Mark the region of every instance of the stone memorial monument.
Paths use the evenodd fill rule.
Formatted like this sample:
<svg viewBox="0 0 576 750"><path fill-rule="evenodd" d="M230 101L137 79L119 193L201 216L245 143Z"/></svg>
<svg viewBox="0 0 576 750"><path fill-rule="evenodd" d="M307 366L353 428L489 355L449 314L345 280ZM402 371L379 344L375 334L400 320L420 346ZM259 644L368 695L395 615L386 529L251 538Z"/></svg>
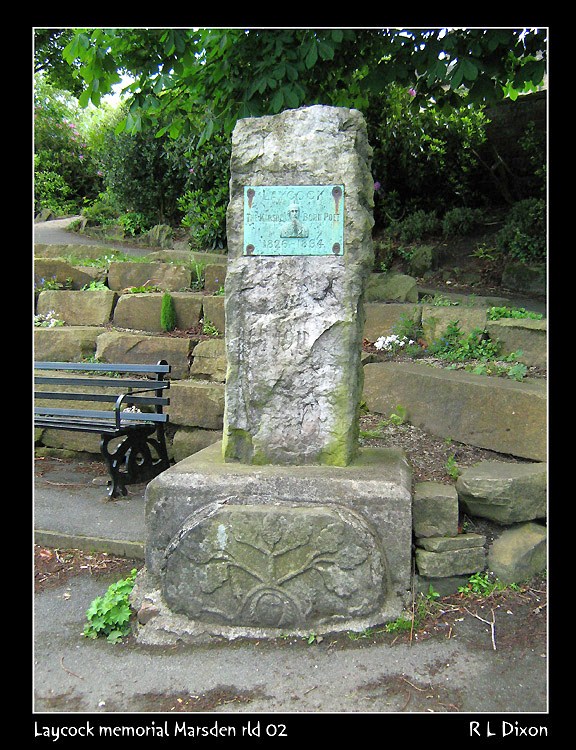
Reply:
<svg viewBox="0 0 576 750"><path fill-rule="evenodd" d="M351 109L315 106L237 122L232 139L230 199L227 215L228 265L225 289L227 371L223 439L177 464L148 484L146 566L139 576L132 601L139 610L139 639L147 644L243 635L271 638L280 634L360 630L398 617L409 597L411 569L411 472L402 452L358 447L358 429L362 384L363 290L372 267L373 183L370 171L371 153L362 113Z"/></svg>

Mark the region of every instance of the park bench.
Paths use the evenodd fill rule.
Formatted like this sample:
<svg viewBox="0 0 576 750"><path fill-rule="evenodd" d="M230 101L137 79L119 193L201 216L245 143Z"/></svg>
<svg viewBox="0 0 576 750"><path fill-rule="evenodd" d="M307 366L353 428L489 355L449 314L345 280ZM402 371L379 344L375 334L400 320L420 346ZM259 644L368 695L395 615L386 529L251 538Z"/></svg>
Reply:
<svg viewBox="0 0 576 750"><path fill-rule="evenodd" d="M129 364L46 362L35 362L34 419L35 427L100 434L100 448L110 474L109 493L110 499L127 494L126 485L148 481L170 466L164 430L169 418L162 408L170 403L166 394L171 382L165 379L171 368L164 359L155 364Z"/></svg>

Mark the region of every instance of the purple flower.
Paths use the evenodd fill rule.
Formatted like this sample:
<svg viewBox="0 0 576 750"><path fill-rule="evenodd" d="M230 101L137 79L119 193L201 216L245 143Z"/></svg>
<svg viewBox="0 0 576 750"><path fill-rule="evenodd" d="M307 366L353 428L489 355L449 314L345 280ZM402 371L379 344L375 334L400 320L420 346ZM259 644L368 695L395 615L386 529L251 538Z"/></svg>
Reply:
<svg viewBox="0 0 576 750"><path fill-rule="evenodd" d="M409 95L413 97L416 96L416 90L414 88L410 88L408 91Z"/></svg>
<svg viewBox="0 0 576 750"><path fill-rule="evenodd" d="M375 182L374 183L374 191L378 191L381 187L381 184L377 181Z"/></svg>

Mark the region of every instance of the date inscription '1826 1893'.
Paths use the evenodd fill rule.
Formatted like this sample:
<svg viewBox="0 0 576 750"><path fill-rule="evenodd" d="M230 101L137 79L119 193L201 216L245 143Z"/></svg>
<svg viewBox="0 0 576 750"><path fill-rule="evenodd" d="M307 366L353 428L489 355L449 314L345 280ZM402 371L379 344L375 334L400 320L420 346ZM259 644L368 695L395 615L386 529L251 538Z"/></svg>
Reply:
<svg viewBox="0 0 576 750"><path fill-rule="evenodd" d="M344 251L344 185L322 186L244 186L244 255L342 255Z"/></svg>

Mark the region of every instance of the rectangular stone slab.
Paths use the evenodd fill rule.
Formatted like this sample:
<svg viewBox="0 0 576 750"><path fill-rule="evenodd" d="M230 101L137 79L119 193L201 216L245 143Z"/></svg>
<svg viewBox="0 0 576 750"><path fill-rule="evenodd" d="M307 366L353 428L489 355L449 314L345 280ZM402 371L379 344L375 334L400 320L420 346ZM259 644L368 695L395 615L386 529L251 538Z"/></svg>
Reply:
<svg viewBox="0 0 576 750"><path fill-rule="evenodd" d="M319 527L303 547L306 559L330 551L330 556L321 558L328 567L335 556L344 576L328 571L331 586L342 593L333 618L327 608L330 600L316 574L309 576L320 587L317 599L323 603L320 619L296 623L299 627L334 626L339 622L353 622L359 612L364 623L371 621L373 625L398 616L409 595L411 578L411 471L403 453L393 449L363 448L356 460L346 467L269 465L256 467L243 464L230 464L223 460L220 443L216 443L182 461L149 483L146 495L146 572L166 594L177 612L179 601L194 600L185 590L189 577L182 570L182 560L196 567L199 562L188 558L192 553L183 548L193 538L192 554L218 562L211 551L218 539L228 550L232 531L243 519L255 536L251 546L266 549L275 539L286 546L294 528L308 528L312 518ZM382 596L370 605L343 594L346 565L362 580L357 564L359 546L366 550L374 572L382 577ZM209 609L209 601L204 596L211 588L219 598L218 611L223 608L222 591L230 584L229 561L222 558L219 565L213 564L201 586L204 608ZM342 526L342 539L354 538L351 550L338 546L329 550L320 532L322 524ZM195 538L206 524L206 541ZM258 530L264 523L266 536L257 541ZM246 621L235 622L231 619L229 625L246 625ZM280 566L283 581L289 572ZM262 559L274 564L273 555ZM243 561L244 568L256 563L250 562ZM287 557L281 565L289 565ZM217 623L228 622L219 617ZM301 553L298 565L303 566ZM350 610L344 608L348 599Z"/></svg>

